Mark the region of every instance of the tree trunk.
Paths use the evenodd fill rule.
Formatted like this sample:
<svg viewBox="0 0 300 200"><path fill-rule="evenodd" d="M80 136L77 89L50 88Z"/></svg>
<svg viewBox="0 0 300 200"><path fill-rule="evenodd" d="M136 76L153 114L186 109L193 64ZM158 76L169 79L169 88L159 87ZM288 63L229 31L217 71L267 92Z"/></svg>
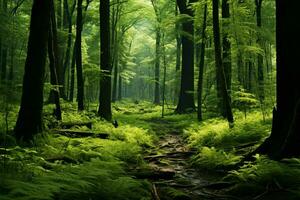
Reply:
<svg viewBox="0 0 300 200"><path fill-rule="evenodd" d="M25 65L25 69L23 81L23 88L22 93L21 104L18 117L15 128L15 134L17 139L26 141L30 141L34 135L42 131L42 118L43 96L44 75L45 69L45 65L47 49L47 44L49 32L50 24L50 10L51 0L45 0L41 1L37 0L34 0L31 15L30 29L28 45L27 50L27 56Z"/></svg>
<svg viewBox="0 0 300 200"><path fill-rule="evenodd" d="M1 55L1 81L4 82L6 81L7 75L6 76L7 72L7 59L8 47L8 43L7 45L4 41L4 43L2 43L2 53L0 53ZM7 0L3 0L3 6L2 4L3 11L3 15L4 13L5 17L9 17L6 15L8 14L7 11L8 4Z"/></svg>
<svg viewBox="0 0 300 200"><path fill-rule="evenodd" d="M77 3L77 13L76 32L76 39L75 43L76 47L76 61L77 89L77 94L78 110L80 111L84 110L84 86L82 70L82 58L81 43L82 25L83 27L82 16L82 0L78 0Z"/></svg>
<svg viewBox="0 0 300 200"><path fill-rule="evenodd" d="M176 36L176 71L175 78L174 95L174 104L177 103L179 95L180 87L180 80L181 60L181 44L180 27L179 22L176 22L175 26ZM179 16L178 15L178 7L176 3L175 4L175 17Z"/></svg>
<svg viewBox="0 0 300 200"><path fill-rule="evenodd" d="M58 63L57 57L58 55L57 49L58 51L57 37L55 28L56 28L55 16L54 3L55 2L51 1L51 5L50 10L51 8L50 19L50 27L48 43L48 52L49 60L50 74L52 87L51 92L53 94L54 102L56 106L55 113L54 113L58 121L62 119L61 113L60 100L59 87L58 89L57 69L56 67Z"/></svg>
<svg viewBox="0 0 300 200"><path fill-rule="evenodd" d="M72 102L74 98L74 94L75 78L75 68L76 52L76 41L74 42L73 51L72 58L71 67L70 71L71 71L70 89L69 101L71 101Z"/></svg>
<svg viewBox="0 0 300 200"><path fill-rule="evenodd" d="M229 3L228 0L222 0L222 11L223 27L222 25L223 30L223 34L222 38L223 44L222 42L223 48L223 63L225 76L226 80L227 88L230 100L231 102L231 90L232 74L231 55L231 45L229 36L228 31L229 27L229 23L228 20L230 17Z"/></svg>
<svg viewBox="0 0 300 200"><path fill-rule="evenodd" d="M205 57L205 47L206 33L205 35L206 30L206 26L207 22L206 23L207 17L207 2L204 6L204 12L201 36L200 53L199 71L198 84L198 106L197 115L198 121L202 121L202 100L203 82L204 69Z"/></svg>
<svg viewBox="0 0 300 200"><path fill-rule="evenodd" d="M277 98L277 105L273 112L273 124L271 134L258 149L251 154L252 155L256 153L266 154L273 159L279 159L287 157L300 156L300 148L299 144L300 140L300 133L299 135L300 127L299 119L300 109L299 105L300 99L300 85L299 81L300 73L300 69L298 59L299 56L297 51L295 51L300 45L300 23L293 23L291 27L291 22L300 17L300 13L298 9L299 2L295 1L286 1L276 0L276 7L277 28L276 33L277 63L277 90L276 94Z"/></svg>
<svg viewBox="0 0 300 200"><path fill-rule="evenodd" d="M160 52L161 46L161 31L159 27L157 27L156 34L156 49L155 66L155 81L154 98L154 104L160 104L160 58L161 50Z"/></svg>
<svg viewBox="0 0 300 200"><path fill-rule="evenodd" d="M258 92L260 101L263 101L265 96L264 93L264 74L263 59L263 55L260 54L260 52L257 56L258 82ZM261 32L262 26L262 16L261 18L262 2L264 0L255 0L256 8L256 17L258 30L257 39L257 43L261 49L262 47L263 49L263 40Z"/></svg>
<svg viewBox="0 0 300 200"><path fill-rule="evenodd" d="M70 12L69 9L68 0L64 0L64 8L65 12L64 12L66 16L63 18L66 18L67 22L68 29L68 33L67 46L65 56L65 60L63 66L63 78L64 78L66 73L70 66L71 47L72 45L72 19L76 4L76 1L74 0L72 7ZM69 87L68 88L69 83L69 77L68 80L66 85L64 82L64 86L68 85L67 86L68 89ZM67 88L63 87L63 93L66 94L66 89ZM69 76L69 74L68 72L68 78Z"/></svg>
<svg viewBox="0 0 300 200"><path fill-rule="evenodd" d="M182 31L186 33L181 36L182 42L182 63L181 82L179 100L176 110L177 113L186 113L195 111L194 94L194 40L194 25L192 20L188 20L182 23ZM181 14L186 14L192 17L194 15L192 10L189 6L186 1L177 0L177 4L179 8ZM190 38L185 34L189 34L193 38ZM188 1L192 3L196 1Z"/></svg>
<svg viewBox="0 0 300 200"><path fill-rule="evenodd" d="M232 126L234 121L233 116L230 100L229 95L227 89L226 79L222 60L221 49L220 37L219 16L219 0L213 0L213 30L214 40L215 52L216 72L217 72L220 83L219 85L220 89L220 94L222 98L220 100L224 101L226 116L230 126ZM223 102L219 103L223 105Z"/></svg>
<svg viewBox="0 0 300 200"><path fill-rule="evenodd" d="M123 83L121 74L119 72L118 76L119 80L118 79L119 84L118 85L118 99L119 101L122 100L122 87Z"/></svg>
<svg viewBox="0 0 300 200"><path fill-rule="evenodd" d="M111 64L110 45L110 9L109 0L104 0L102 1L101 1L99 10L100 12L100 38L101 46L100 53L101 51L100 60L100 86L99 107L98 112L99 116L109 121L113 120L112 119L111 102L111 72L112 68Z"/></svg>

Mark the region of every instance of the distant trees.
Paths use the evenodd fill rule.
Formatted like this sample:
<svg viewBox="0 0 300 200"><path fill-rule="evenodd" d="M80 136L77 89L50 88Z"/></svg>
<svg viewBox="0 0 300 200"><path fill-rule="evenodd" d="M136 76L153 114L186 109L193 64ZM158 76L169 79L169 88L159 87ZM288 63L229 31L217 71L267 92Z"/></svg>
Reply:
<svg viewBox="0 0 300 200"><path fill-rule="evenodd" d="M16 137L25 141L28 141L32 139L34 135L41 131L43 127L42 124L43 91L44 80L45 66L47 48L50 26L50 12L51 0L43 0L45 1L34 0L31 14L30 31L27 50L27 56L25 66L25 71L23 79L23 86L21 104L17 121L16 123L15 132Z"/></svg>

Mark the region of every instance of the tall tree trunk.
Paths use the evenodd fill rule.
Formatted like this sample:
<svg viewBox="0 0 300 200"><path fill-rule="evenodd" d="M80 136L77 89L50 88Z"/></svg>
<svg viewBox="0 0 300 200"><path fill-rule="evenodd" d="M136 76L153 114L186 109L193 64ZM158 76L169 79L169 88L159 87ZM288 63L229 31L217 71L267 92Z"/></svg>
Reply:
<svg viewBox="0 0 300 200"><path fill-rule="evenodd" d="M193 112L195 111L194 94L194 41L194 25L192 20L188 20L182 23L182 31L186 33L181 36L182 40L182 63L181 82L179 100L176 110L177 113L182 113ZM188 6L191 6L185 1L177 0L177 4L179 8L181 14L186 14L192 17L194 15L192 9ZM185 34L189 34L193 38L188 38L190 37ZM193 0L188 2L191 3L196 2Z"/></svg>
<svg viewBox="0 0 300 200"><path fill-rule="evenodd" d="M205 44L206 36L205 31L206 33L207 15L207 2L204 6L203 22L202 27L201 35L200 54L199 70L198 85L198 106L197 115L198 121L202 121L202 100L203 82L204 69L205 57Z"/></svg>
<svg viewBox="0 0 300 200"><path fill-rule="evenodd" d="M226 116L230 126L232 126L234 121L233 116L230 100L227 88L226 79L222 60L221 49L220 37L219 16L219 0L213 0L213 31L214 39L215 53L216 73L218 74L217 78L219 78L220 83L219 85L221 93L222 98L220 100L224 101ZM223 102L219 103L223 105Z"/></svg>
<svg viewBox="0 0 300 200"><path fill-rule="evenodd" d="M180 87L180 80L181 60L181 39L180 32L181 28L180 27L179 22L176 22L175 26L176 36L176 69L174 93L174 103L177 103L179 95ZM179 16L178 15L178 7L176 2L175 4L175 17Z"/></svg>
<svg viewBox="0 0 300 200"><path fill-rule="evenodd" d="M74 94L75 80L75 68L76 52L76 40L73 47L72 60L70 68L71 76L70 80L71 78L70 83L70 90L69 101L71 101L72 102L74 98Z"/></svg>
<svg viewBox="0 0 300 200"><path fill-rule="evenodd" d="M260 100L261 101L263 101L265 96L264 93L264 72L263 59L263 55L261 55L260 52L257 56L258 82L258 92ZM263 49L263 41L261 31L262 33L262 18L261 14L262 10L262 1L264 0L255 0L256 8L256 17L258 30L257 39L257 43L261 49L262 47Z"/></svg>
<svg viewBox="0 0 300 200"><path fill-rule="evenodd" d="M232 74L231 55L231 45L229 35L228 33L229 25L230 11L229 4L228 0L222 0L222 12L223 26L222 24L223 32L222 38L223 52L223 63L225 76L226 80L227 88L230 100L231 102L231 90Z"/></svg>
<svg viewBox="0 0 300 200"><path fill-rule="evenodd" d="M154 78L155 80L154 97L154 104L160 104L160 62L161 50L160 52L161 46L161 31L159 27L157 27L156 34L156 49L155 66L155 74ZM160 26L159 24L158 26Z"/></svg>
<svg viewBox="0 0 300 200"><path fill-rule="evenodd" d="M110 5L109 0L102 0L100 4L100 9L99 7L100 15L100 36L101 46L100 53L101 51L100 62L100 86L99 107L98 112L99 116L109 121L113 120L112 119L111 102L111 72L112 68L111 64L110 45Z"/></svg>
<svg viewBox="0 0 300 200"><path fill-rule="evenodd" d="M276 38L277 60L277 90L276 94L277 100L277 105L273 112L273 123L270 137L266 139L262 145L251 154L252 155L256 153L266 154L273 159L279 159L287 157L300 156L300 151L299 144L300 140L299 127L300 129L299 117L300 111L299 107L300 97L300 85L299 81L300 73L300 69L298 59L298 51L294 51L300 46L300 24L295 22L291 27L291 22L300 17L299 6L299 1L286 1L276 0L276 13L277 23Z"/></svg>
<svg viewBox="0 0 300 200"><path fill-rule="evenodd" d="M166 58L165 45L165 37L163 33L162 40L162 48L163 64L163 79L162 96L162 118L164 118L165 111L166 95L166 84L167 68Z"/></svg>
<svg viewBox="0 0 300 200"><path fill-rule="evenodd" d="M34 135L42 131L42 118L43 96L44 75L45 69L45 65L47 49L47 44L50 25L50 10L51 0L34 0L31 15L30 30L27 51L27 56L25 65L25 69L23 81L23 88L22 93L21 104L18 117L15 128L15 134L17 139L21 139L25 141L30 141Z"/></svg>
<svg viewBox="0 0 300 200"><path fill-rule="evenodd" d="M7 59L8 47L8 43L7 45L4 41L4 43L2 43L2 47L1 60L1 81L6 81L7 75ZM7 10L8 6L8 2L7 0L3 0L2 11L3 9L3 14L5 17L9 17L6 15L8 15Z"/></svg>
<svg viewBox="0 0 300 200"><path fill-rule="evenodd" d="M121 74L119 72L118 76L119 80L118 79L119 84L118 85L118 99L119 101L122 100L122 87L123 83Z"/></svg>
<svg viewBox="0 0 300 200"><path fill-rule="evenodd" d="M82 58L81 43L82 25L83 27L82 14L82 0L78 0L77 3L77 13L76 32L76 39L75 43L76 47L76 65L77 85L77 94L78 110L80 111L84 110L84 85L82 69Z"/></svg>
<svg viewBox="0 0 300 200"><path fill-rule="evenodd" d="M55 2L51 1L50 26L48 44L49 65L50 69L51 83L55 88L52 88L51 91L53 95L54 99L54 102L56 106L55 113L54 113L58 121L62 119L61 113L60 100L59 88L57 88L58 84L57 74L56 70L56 66L58 63L57 56L58 54L57 49L58 51L57 39L56 30L55 32L56 25L55 16L54 3Z"/></svg>
<svg viewBox="0 0 300 200"><path fill-rule="evenodd" d="M72 45L72 19L76 4L76 0L74 0L71 10L70 12L69 9L68 0L64 0L64 6L65 14L67 19L68 33L67 46L66 50L65 59L63 66L63 77L65 77L65 75L70 66L71 47ZM64 84L65 87L66 85L69 90L68 84L69 86L69 76L68 74L68 79L67 84ZM64 86L63 88L63 93L66 94L65 88ZM74 91L74 86L73 88ZM74 83L72 84L74 85ZM73 74L74 76L74 73ZM72 98L73 100L73 97ZM69 99L70 101L70 98Z"/></svg>

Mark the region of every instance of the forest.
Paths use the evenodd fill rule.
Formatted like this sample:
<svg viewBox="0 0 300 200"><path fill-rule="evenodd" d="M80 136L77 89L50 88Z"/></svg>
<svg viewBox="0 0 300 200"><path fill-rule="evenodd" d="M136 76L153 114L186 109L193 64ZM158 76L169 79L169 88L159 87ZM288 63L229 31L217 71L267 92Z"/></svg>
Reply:
<svg viewBox="0 0 300 200"><path fill-rule="evenodd" d="M294 0L65 0L0 0L0 200L253 200L300 200L300 68L298 59L300 42L299 1Z"/></svg>

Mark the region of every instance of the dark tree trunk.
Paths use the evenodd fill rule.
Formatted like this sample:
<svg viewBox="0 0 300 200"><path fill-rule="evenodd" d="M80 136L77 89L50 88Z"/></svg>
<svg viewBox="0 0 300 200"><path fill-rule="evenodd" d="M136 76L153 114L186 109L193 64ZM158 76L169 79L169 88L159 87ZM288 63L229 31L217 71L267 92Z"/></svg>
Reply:
<svg viewBox="0 0 300 200"><path fill-rule="evenodd" d="M118 76L119 72L118 69L119 71L118 67L119 67L116 63L114 66L114 73L113 82L112 97L112 102L116 102L117 98L117 90ZM115 62L117 62L116 60Z"/></svg>
<svg viewBox="0 0 300 200"><path fill-rule="evenodd" d="M8 47L8 43L7 45L4 41L4 43L2 43L2 50L0 54L1 54L1 80L2 82L6 81L7 75L7 59ZM1 5L2 7L3 14L4 14L6 18L7 16L7 10L8 4L7 0L3 0L3 5Z"/></svg>
<svg viewBox="0 0 300 200"><path fill-rule="evenodd" d="M18 118L16 123L15 132L16 138L20 140L29 141L33 138L34 135L42 131L42 118L43 96L44 75L45 69L45 65L47 49L47 44L50 25L50 10L51 0L34 0L31 14L30 31L28 44L27 51L27 56L25 65L25 69L23 81L23 88L20 108Z"/></svg>
<svg viewBox="0 0 300 200"><path fill-rule="evenodd" d="M69 101L71 101L72 102L74 98L74 94L75 78L75 68L76 52L76 41L75 41L73 49L72 59L70 71L71 72L70 89Z"/></svg>
<svg viewBox="0 0 300 200"><path fill-rule="evenodd" d="M54 7L54 3L55 2L51 1L51 5L50 10L51 8L50 19L50 27L48 43L48 48L49 64L50 70L51 84L55 87L51 89L51 93L52 93L54 99L53 99L56 106L55 113L54 113L58 121L62 119L61 113L60 100L59 88L57 88L58 84L57 73L56 69L57 70L56 66L58 65L57 55L58 57L58 49L56 28L55 13Z"/></svg>
<svg viewBox="0 0 300 200"><path fill-rule="evenodd" d="M202 100L203 82L204 67L205 59L205 45L206 33L205 35L206 30L207 10L207 4L205 4L204 7L204 12L201 36L200 53L199 71L198 84L198 106L197 115L198 121L202 121Z"/></svg>
<svg viewBox="0 0 300 200"><path fill-rule="evenodd" d="M228 0L222 0L222 9L223 27L222 25L223 30L223 34L222 38L223 44L222 42L223 48L223 63L225 76L226 80L227 88L230 98L231 90L232 74L231 55L231 45L229 36L228 31L229 27L229 23L228 20L230 17L229 3Z"/></svg>
<svg viewBox="0 0 300 200"><path fill-rule="evenodd" d="M279 159L287 157L300 156L300 133L299 135L300 130L299 115L300 111L299 107L300 97L300 85L299 81L300 73L300 69L298 59L298 51L294 51L300 46L300 24L295 22L291 24L296 19L300 18L299 5L299 1L288 1L276 0L277 36L276 35L277 60L277 105L273 112L273 122L272 131L270 137L266 139L262 145L250 155L257 153L266 154L274 159Z"/></svg>
<svg viewBox="0 0 300 200"><path fill-rule="evenodd" d="M100 76L100 86L99 107L98 112L99 116L109 121L113 120L112 119L111 102L111 72L112 68L111 64L110 45L110 9L109 0L103 0L100 4L100 36L101 46L100 53L101 51L100 62L100 71L101 69Z"/></svg>
<svg viewBox="0 0 300 200"><path fill-rule="evenodd" d="M76 52L75 57L76 55L76 61L77 89L77 94L78 110L80 111L84 110L84 85L82 69L82 58L81 43L82 25L83 27L82 18L82 0L78 0L77 3L77 13L76 32L76 39L75 44L76 48Z"/></svg>
<svg viewBox="0 0 300 200"><path fill-rule="evenodd" d="M68 32L67 46L66 50L65 59L63 66L63 77L64 79L67 70L69 69L70 65L71 48L72 42L72 19L76 4L76 1L74 0L72 7L70 12L69 9L68 0L64 0L64 5L65 15L64 15L67 20ZM65 87L63 87L63 93L66 94ZM65 83L64 86L69 84L69 82L68 80L66 85ZM73 85L74 86L74 82ZM74 91L74 87L73 88ZM73 74L74 76L74 73ZM68 89L68 86L67 87ZM72 98L73 100L73 97ZM69 99L70 101L70 98Z"/></svg>
<svg viewBox="0 0 300 200"><path fill-rule="evenodd" d="M154 98L154 104L160 104L160 58L161 50L160 52L161 46L161 33L160 28L157 28L156 33L156 49L155 66L155 75L154 77L155 81Z"/></svg>
<svg viewBox="0 0 300 200"><path fill-rule="evenodd" d="M118 83L119 81L118 88L118 99L119 101L122 100L122 86L123 84L122 77L119 72L118 79L119 77Z"/></svg>
<svg viewBox="0 0 300 200"><path fill-rule="evenodd" d="M219 16L219 0L213 0L213 33L214 37L215 55L216 68L217 78L219 78L219 80L220 94L222 98L219 100L224 101L225 109L226 116L230 126L233 125L234 120L229 96L227 89L226 79L222 60L221 49L220 37ZM223 102L219 103L223 105Z"/></svg>
<svg viewBox="0 0 300 200"><path fill-rule="evenodd" d="M264 71L263 60L263 56L262 54L258 54L257 57L257 67L258 73L258 92L260 100L261 101L265 100L264 99ZM261 15L262 9L262 1L264 0L255 0L256 8L256 17L258 30L257 39L257 43L261 49L262 47L263 49L263 41L261 32L262 24L262 19Z"/></svg>
<svg viewBox="0 0 300 200"><path fill-rule="evenodd" d="M181 60L181 41L180 30L180 26L178 22L177 21L175 25L176 37L176 72L175 82L174 93L174 103L177 103L179 95L180 85L180 80ZM176 3L175 4L175 15L177 18L178 14L178 7Z"/></svg>
<svg viewBox="0 0 300 200"><path fill-rule="evenodd" d="M182 40L182 61L181 84L179 97L179 101L176 110L177 113L182 113L193 112L195 111L194 94L194 41L194 25L192 20L188 20L182 23L182 31L186 33L181 36ZM193 12L189 6L186 1L181 0L177 0L177 4L179 8L181 14L186 14L190 16L194 16ZM191 38L185 34L188 34L193 37ZM190 4L196 1L189 1Z"/></svg>

